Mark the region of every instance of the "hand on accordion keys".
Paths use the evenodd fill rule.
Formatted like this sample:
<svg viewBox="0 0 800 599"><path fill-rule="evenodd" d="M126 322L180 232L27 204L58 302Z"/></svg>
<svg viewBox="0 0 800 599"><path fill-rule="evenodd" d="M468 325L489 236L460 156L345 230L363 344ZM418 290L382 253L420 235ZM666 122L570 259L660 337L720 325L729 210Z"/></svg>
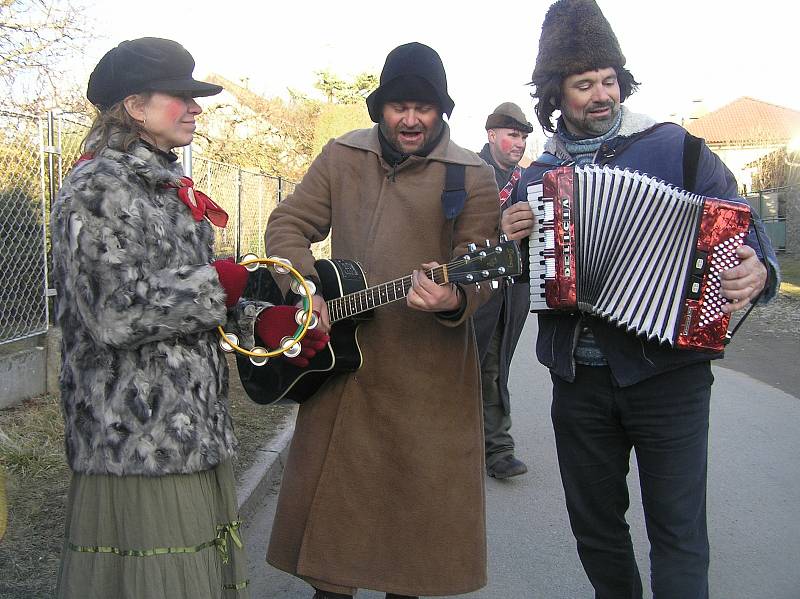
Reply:
<svg viewBox="0 0 800 599"><path fill-rule="evenodd" d="M723 272L721 276L721 286L720 291L721 295L728 299L728 303L722 306L722 311L726 313L732 313L745 307L760 294L767 282L767 270L752 247L744 245L737 249L737 254L740 260L739 265Z"/></svg>
<svg viewBox="0 0 800 599"><path fill-rule="evenodd" d="M532 211L528 203L524 202L518 202L502 212L501 227L502 231L510 241L524 238L530 235L536 222Z"/></svg>
<svg viewBox="0 0 800 599"><path fill-rule="evenodd" d="M294 306L283 306L267 307L257 318L255 328L255 333L267 347L273 350L281 347L284 338L293 336L298 326L295 318L298 308ZM329 335L317 328L309 328L300 342L301 348L300 354L292 358L283 355L283 359L288 363L301 368L308 366L311 358L329 342ZM319 315L315 312L318 320Z"/></svg>

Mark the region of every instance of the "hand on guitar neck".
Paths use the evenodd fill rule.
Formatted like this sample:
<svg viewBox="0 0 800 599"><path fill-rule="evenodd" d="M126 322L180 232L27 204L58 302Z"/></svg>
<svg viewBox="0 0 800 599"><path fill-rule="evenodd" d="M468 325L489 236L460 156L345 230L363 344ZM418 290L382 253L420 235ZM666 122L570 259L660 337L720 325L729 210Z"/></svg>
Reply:
<svg viewBox="0 0 800 599"><path fill-rule="evenodd" d="M412 274L412 286L406 298L407 305L416 310L433 312L457 310L461 304L461 298L456 285L440 285L432 280L426 273L436 267L440 266L438 262L421 264L422 270L415 270ZM326 303L323 297L317 294L312 297L313 310L319 313L319 322L316 329L329 334L331 327L330 317Z"/></svg>
<svg viewBox="0 0 800 599"><path fill-rule="evenodd" d="M406 298L407 305L411 308L422 311L432 312L455 311L461 306L461 298L455 285L440 285L429 278L426 272L440 265L436 262L422 264L422 270L414 270L412 274L412 286Z"/></svg>

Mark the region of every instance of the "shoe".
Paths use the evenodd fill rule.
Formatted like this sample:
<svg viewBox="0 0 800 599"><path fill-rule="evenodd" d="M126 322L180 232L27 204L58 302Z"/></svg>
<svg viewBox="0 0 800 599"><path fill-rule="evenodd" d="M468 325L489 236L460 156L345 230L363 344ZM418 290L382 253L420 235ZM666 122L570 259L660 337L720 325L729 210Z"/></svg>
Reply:
<svg viewBox="0 0 800 599"><path fill-rule="evenodd" d="M517 459L512 454L504 457L492 466L487 468L488 475L497 479L504 479L523 474L527 472L528 468L525 463Z"/></svg>

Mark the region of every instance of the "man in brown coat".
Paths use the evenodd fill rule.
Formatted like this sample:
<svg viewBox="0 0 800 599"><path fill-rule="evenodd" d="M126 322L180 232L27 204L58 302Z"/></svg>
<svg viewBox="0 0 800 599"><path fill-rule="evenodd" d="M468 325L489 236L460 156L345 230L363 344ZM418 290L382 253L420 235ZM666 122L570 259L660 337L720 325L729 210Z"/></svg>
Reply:
<svg viewBox="0 0 800 599"><path fill-rule="evenodd" d="M454 103L447 93L446 77L439 54L425 45L410 42L393 50L387 57L378 89L366 99L370 115L376 124L372 129L354 131L328 143L292 195L272 212L266 233L267 254L286 257L310 280L318 278L309 245L331 236L331 256L359 260L370 285L392 280L413 272L413 286L405 301L382 306L358 331L364 365L356 372L331 378L313 397L301 405L283 480L266 561L313 584L317 599L352 596L359 587L383 591L390 597L461 594L480 589L486 582L482 417L479 366L470 317L491 291L489 284L478 290L434 283L420 271L466 253L469 243L498 238L498 192L491 169L476 155L452 143L443 114L450 116ZM447 164L463 165L466 200L459 215L448 219L441 203ZM330 326L322 296L313 297L323 330Z"/></svg>

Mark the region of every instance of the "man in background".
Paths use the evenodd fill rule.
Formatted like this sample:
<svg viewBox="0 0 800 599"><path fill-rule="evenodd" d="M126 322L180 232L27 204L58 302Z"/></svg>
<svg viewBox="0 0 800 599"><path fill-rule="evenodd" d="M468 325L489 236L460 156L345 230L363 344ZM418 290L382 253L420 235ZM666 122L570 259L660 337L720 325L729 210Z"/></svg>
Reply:
<svg viewBox="0 0 800 599"><path fill-rule="evenodd" d="M473 317L481 366L486 468L488 475L498 479L505 479L526 473L528 469L525 463L515 457L515 444L510 432L511 422L508 383L510 364L528 313L529 303L529 288L527 276L527 240L524 239L522 257L526 267L523 275L511 283L503 282L488 302L479 308ZM485 125L488 140L478 155L493 168L498 187L500 209L504 210L516 201L516 188L523 170L518 164L524 155L528 134L534 130L519 106L509 101L499 105L488 117Z"/></svg>

